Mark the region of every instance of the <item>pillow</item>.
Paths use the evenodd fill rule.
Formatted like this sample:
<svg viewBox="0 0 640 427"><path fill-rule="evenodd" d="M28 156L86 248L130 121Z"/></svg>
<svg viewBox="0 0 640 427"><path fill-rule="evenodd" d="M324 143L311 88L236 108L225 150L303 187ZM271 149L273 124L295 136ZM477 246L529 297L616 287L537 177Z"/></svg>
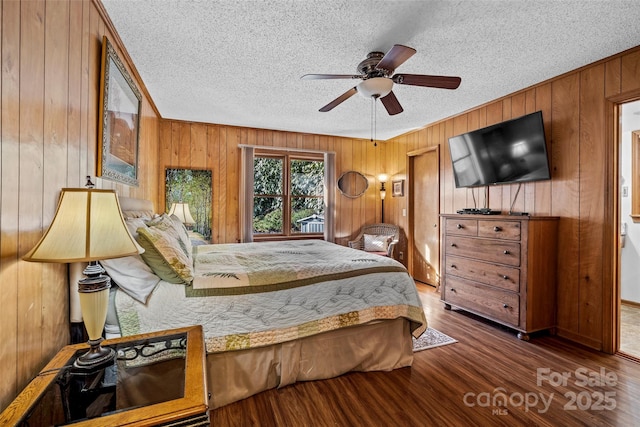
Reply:
<svg viewBox="0 0 640 427"><path fill-rule="evenodd" d="M140 253L144 252L144 250L137 241L137 229L141 227L146 227L145 221L149 219L137 218L125 219L125 223L129 232L133 238L135 243L138 248L138 252ZM140 261L144 263L143 258L139 258Z"/></svg>
<svg viewBox="0 0 640 427"><path fill-rule="evenodd" d="M192 253L191 240L185 226L176 215L172 215L162 214L162 215L155 217L151 220L145 221L145 225L149 227L156 226L164 230L173 230L180 241L188 251L190 256Z"/></svg>
<svg viewBox="0 0 640 427"><path fill-rule="evenodd" d="M143 260L140 255L136 255L127 257L104 260L99 262L104 268L115 284L126 293L139 302L146 304L148 298L160 281L160 279Z"/></svg>
<svg viewBox="0 0 640 427"><path fill-rule="evenodd" d="M189 283L193 280L193 262L190 242L187 237L185 242L178 227L176 227L173 220L163 214L160 218L147 222L146 226L137 228L137 242L146 250L141 256L155 274L165 281L176 284Z"/></svg>
<svg viewBox="0 0 640 427"><path fill-rule="evenodd" d="M146 227L146 221L149 221L149 219L137 218L129 218L131 219L126 219L125 222L126 226L132 237L136 238L137 236L137 229L141 227Z"/></svg>
<svg viewBox="0 0 640 427"><path fill-rule="evenodd" d="M387 252L389 244L393 241L393 236L379 235L374 235L364 234L364 250L372 252Z"/></svg>

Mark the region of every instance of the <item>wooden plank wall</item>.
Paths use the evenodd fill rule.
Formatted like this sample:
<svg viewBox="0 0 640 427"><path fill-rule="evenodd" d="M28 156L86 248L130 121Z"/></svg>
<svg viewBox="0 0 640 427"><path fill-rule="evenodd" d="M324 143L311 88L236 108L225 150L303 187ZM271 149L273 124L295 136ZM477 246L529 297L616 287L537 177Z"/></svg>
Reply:
<svg viewBox="0 0 640 427"><path fill-rule="evenodd" d="M598 349L607 348L613 329L610 319L611 307L615 304L612 287L612 224L605 223L615 209L612 202L615 144L608 133L616 124L606 122L613 117L613 105L608 99L640 98L640 47L638 47L518 92L413 132L387 141L389 169L393 179L406 179L406 152L439 144L441 148L441 213L454 213L459 209L473 206L474 193L479 207L485 207L484 189L455 189L447 140L452 136L540 110L543 114L552 174L552 181L524 184L514 204L514 211L524 211L534 215L552 215L560 217L560 229L558 271L558 299L557 318L559 335ZM489 187L487 206L508 213L517 189L516 185ZM407 197L389 199L387 215L389 221L397 223L405 230L408 225L407 218L402 216L402 209L407 209Z"/></svg>
<svg viewBox="0 0 640 427"><path fill-rule="evenodd" d="M166 168L212 169L213 187L212 243L231 243L239 241L239 196L240 144L327 151L336 153L336 178L345 171L354 170L363 173L369 180L369 187L362 197L355 199L347 198L336 191L336 243L345 244L351 238L355 237L363 224L380 221L381 213L377 175L385 172L386 144L380 142L376 148L369 140L344 138L289 132L168 120L162 120L160 127L160 155L157 180L163 183ZM159 185L157 198L161 207L165 204L164 185Z"/></svg>
<svg viewBox="0 0 640 427"><path fill-rule="evenodd" d="M2 109L0 119L0 228L0 307L0 411L8 404L59 348L69 343L67 269L65 265L23 262L21 258L38 240L53 218L61 187L84 187L86 175L91 175L99 188L112 188L122 195L155 199L158 185L156 173L149 173L157 164L158 116L149 99L144 97L140 151L140 186L135 188L96 178L98 110L102 36L107 35L122 56L122 51L98 2L67 0L54 1L34 0L12 1L3 0L0 6L1 65L0 92Z"/></svg>

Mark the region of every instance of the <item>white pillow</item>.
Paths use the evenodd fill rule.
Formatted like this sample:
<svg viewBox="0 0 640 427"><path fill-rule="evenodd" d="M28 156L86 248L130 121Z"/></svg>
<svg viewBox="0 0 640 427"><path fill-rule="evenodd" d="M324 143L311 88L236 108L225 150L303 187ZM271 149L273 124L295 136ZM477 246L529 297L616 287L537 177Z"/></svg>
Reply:
<svg viewBox="0 0 640 427"><path fill-rule="evenodd" d="M134 239L137 237L137 229L140 227L145 227L146 225L145 221L149 221L149 219L141 218L131 218L125 220L126 225L130 233Z"/></svg>
<svg viewBox="0 0 640 427"><path fill-rule="evenodd" d="M388 250L389 243L391 243L393 239L393 236L379 235L374 235L364 234L364 250L372 252L387 252Z"/></svg>
<svg viewBox="0 0 640 427"><path fill-rule="evenodd" d="M146 304L148 298L161 280L143 260L140 255L136 255L120 258L101 260L100 263L104 268L115 284L126 293L141 303Z"/></svg>

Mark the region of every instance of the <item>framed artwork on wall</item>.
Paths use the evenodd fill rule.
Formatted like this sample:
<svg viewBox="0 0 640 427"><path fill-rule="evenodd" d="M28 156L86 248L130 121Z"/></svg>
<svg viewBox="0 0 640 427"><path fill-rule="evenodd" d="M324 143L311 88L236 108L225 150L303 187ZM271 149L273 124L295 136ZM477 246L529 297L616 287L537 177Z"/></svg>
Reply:
<svg viewBox="0 0 640 427"><path fill-rule="evenodd" d="M404 195L404 180L402 179L400 180L396 180L392 181L392 196L395 197L403 197Z"/></svg>
<svg viewBox="0 0 640 427"><path fill-rule="evenodd" d="M111 180L138 187L138 158L141 106L141 94L106 36L103 38L101 71L99 129L98 133L99 141L97 175Z"/></svg>
<svg viewBox="0 0 640 427"><path fill-rule="evenodd" d="M175 214L185 225L192 236L195 232L201 241L210 242L212 237L212 170L177 168L165 168L165 211L171 214Z"/></svg>

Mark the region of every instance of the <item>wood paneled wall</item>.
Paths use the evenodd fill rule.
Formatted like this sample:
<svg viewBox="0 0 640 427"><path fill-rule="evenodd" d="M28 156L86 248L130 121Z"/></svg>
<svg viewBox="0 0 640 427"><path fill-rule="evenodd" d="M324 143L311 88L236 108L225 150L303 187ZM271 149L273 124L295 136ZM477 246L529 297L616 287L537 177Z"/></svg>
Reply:
<svg viewBox="0 0 640 427"><path fill-rule="evenodd" d="M213 178L212 239L213 243L233 243L239 241L239 214L240 144L281 147L335 152L337 177L345 171L354 170L363 173L369 180L369 187L362 197L355 199L348 198L336 191L336 243L344 244L356 235L363 224L379 221L381 216L381 207L377 175L385 171L386 143L378 143L377 148L369 140L345 138L289 132L167 120L162 120L160 127L160 158L158 170L158 181L163 182L166 168L180 168L211 169ZM164 206L164 185L159 185L158 192L159 206Z"/></svg>
<svg viewBox="0 0 640 427"><path fill-rule="evenodd" d="M418 149L440 144L440 179L441 213L454 213L461 208L474 207L473 195L479 207L485 207L485 189L455 189L448 146L449 137L540 110L543 114L552 174L552 181L523 184L512 210L528 212L532 215L552 215L560 217L557 321L559 334L594 348L610 351L614 326L612 322L616 296L613 288L615 232L615 166L616 144L613 102L640 98L640 51L639 47L547 81L405 135L387 141L388 164L392 179L406 178L406 153ZM517 185L488 187L487 207L508 212L515 196ZM400 214L407 206L407 197L389 199L387 218L407 229L408 220Z"/></svg>
<svg viewBox="0 0 640 427"><path fill-rule="evenodd" d="M0 6L1 68L0 163L0 308L0 411L4 408L57 351L69 342L67 266L58 264L27 263L20 259L38 240L53 218L61 187L84 187L86 175L91 175L99 188L113 188L122 195L155 199L158 185L155 167L157 162L158 116L150 100L144 97L140 151L140 186L136 188L96 178L98 111L102 36L107 35L122 56L122 51L99 2L69 0L48 1L40 0L3 0Z"/></svg>

